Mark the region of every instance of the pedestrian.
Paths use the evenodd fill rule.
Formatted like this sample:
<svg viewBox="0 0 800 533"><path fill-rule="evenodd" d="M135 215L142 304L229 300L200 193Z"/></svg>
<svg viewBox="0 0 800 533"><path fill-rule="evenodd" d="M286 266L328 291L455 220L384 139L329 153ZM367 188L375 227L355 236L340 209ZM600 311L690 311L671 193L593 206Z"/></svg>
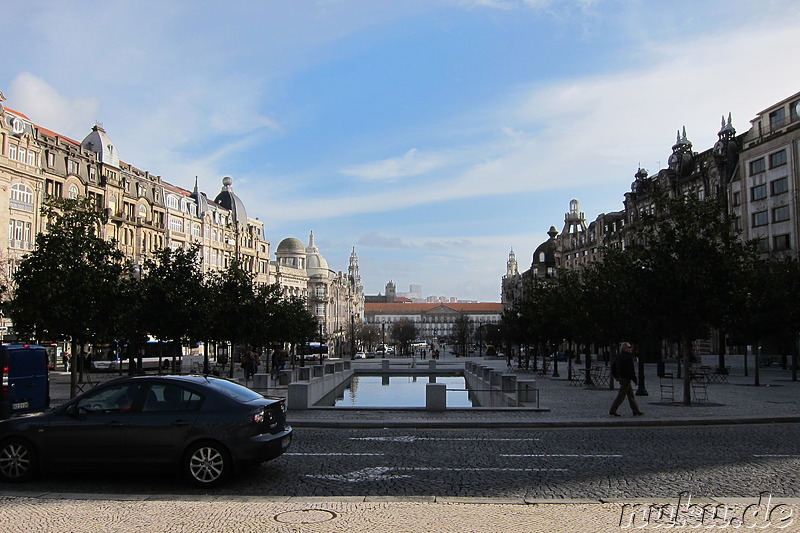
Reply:
<svg viewBox="0 0 800 533"><path fill-rule="evenodd" d="M259 373L259 369L261 364L261 360L260 353L256 351L254 351L253 353L252 351L253 363L253 374Z"/></svg>
<svg viewBox="0 0 800 533"><path fill-rule="evenodd" d="M243 354L241 360L241 366L244 372L244 380L249 380L253 373L253 366L254 362L251 353L248 351Z"/></svg>
<svg viewBox="0 0 800 533"><path fill-rule="evenodd" d="M619 382L620 386L619 391L611 406L609 413L612 416L620 416L617 410L624 400L626 396L634 416L640 416L644 414L639 409L633 391L632 384L638 384L636 373L634 367L632 352L632 345L628 342L624 342L621 347L621 352L611 363L611 371L613 378Z"/></svg>
<svg viewBox="0 0 800 533"><path fill-rule="evenodd" d="M62 356L64 367L64 371L69 373L70 369L70 359L71 355L68 351L64 351Z"/></svg>

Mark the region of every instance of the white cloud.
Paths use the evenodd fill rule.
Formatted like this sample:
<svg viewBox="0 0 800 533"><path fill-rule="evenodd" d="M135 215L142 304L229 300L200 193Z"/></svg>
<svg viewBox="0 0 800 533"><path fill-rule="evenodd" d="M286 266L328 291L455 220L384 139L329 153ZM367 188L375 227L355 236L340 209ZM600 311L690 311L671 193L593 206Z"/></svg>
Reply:
<svg viewBox="0 0 800 533"><path fill-rule="evenodd" d="M10 107L30 117L36 124L80 141L89 133L91 127L96 121L100 121L100 103L98 99L93 97L70 98L62 95L54 88L43 80L28 72L24 72L17 75L12 81L6 93L7 97L13 97Z"/></svg>
<svg viewBox="0 0 800 533"><path fill-rule="evenodd" d="M441 167L446 163L446 159L438 154L421 155L417 148L412 148L400 157L387 159L353 166L343 169L341 173L370 181L394 181L400 178L415 176L426 173Z"/></svg>

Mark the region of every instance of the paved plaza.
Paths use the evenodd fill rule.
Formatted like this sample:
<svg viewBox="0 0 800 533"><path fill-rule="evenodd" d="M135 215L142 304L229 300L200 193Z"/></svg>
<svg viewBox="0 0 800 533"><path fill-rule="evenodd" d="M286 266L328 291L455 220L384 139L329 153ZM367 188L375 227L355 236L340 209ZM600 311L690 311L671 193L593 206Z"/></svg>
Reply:
<svg viewBox="0 0 800 533"><path fill-rule="evenodd" d="M24 486L5 486L0 491L0 531L149 531L278 531L329 532L338 531L442 531L507 532L596 531L684 529L757 529L761 531L800 531L800 499L786 499L759 506L757 500L740 498L706 498L699 502L616 500L539 500L436 497L400 497L352 496L311 498L240 496L130 495L26 493ZM519 371L527 379L535 379L540 393L540 410L488 409L454 409L439 413L417 409L366 410L314 409L288 412L289 422L296 427L343 428L452 428L491 427L524 428L661 426L800 422L800 384L791 381L791 371L774 366L761 368L760 386L753 386L753 375L745 376L733 357L727 383L709 383L704 400L682 406L682 383L675 381L674 400L662 398L655 367L647 365L646 396L636 397L645 416L633 417L625 403L620 409L621 417L610 417L607 411L617 391L567 381L566 363L560 363L560 378ZM65 401L68 395L68 374L54 373L51 380L54 403ZM506 361L480 359L481 363L506 371ZM359 365L379 367L380 361L354 361ZM700 526L701 509L716 510L716 515L707 514Z"/></svg>

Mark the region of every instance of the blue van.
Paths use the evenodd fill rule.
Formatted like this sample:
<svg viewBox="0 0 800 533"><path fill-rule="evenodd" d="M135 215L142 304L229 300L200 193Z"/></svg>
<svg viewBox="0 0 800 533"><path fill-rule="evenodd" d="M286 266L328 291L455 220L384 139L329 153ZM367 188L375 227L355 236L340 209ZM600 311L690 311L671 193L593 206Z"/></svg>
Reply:
<svg viewBox="0 0 800 533"><path fill-rule="evenodd" d="M0 345L0 418L5 418L17 414L40 411L48 408L50 403L48 365L48 354L45 347L33 345Z"/></svg>

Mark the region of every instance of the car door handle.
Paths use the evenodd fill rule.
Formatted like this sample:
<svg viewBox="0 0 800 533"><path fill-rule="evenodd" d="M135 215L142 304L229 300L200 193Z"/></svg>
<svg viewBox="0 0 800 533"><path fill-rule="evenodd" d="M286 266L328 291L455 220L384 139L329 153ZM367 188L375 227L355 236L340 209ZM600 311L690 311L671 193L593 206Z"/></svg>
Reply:
<svg viewBox="0 0 800 533"><path fill-rule="evenodd" d="M173 421L172 425L177 426L185 426L190 424L190 422L186 420L180 419Z"/></svg>
<svg viewBox="0 0 800 533"><path fill-rule="evenodd" d="M121 422L117 421L112 421L107 425L116 427L120 426L124 426L125 424Z"/></svg>

